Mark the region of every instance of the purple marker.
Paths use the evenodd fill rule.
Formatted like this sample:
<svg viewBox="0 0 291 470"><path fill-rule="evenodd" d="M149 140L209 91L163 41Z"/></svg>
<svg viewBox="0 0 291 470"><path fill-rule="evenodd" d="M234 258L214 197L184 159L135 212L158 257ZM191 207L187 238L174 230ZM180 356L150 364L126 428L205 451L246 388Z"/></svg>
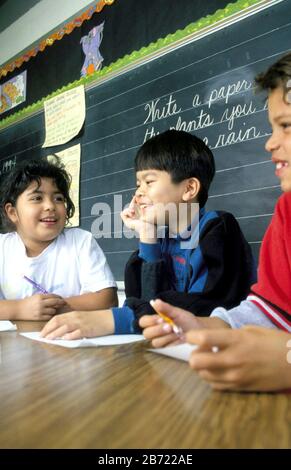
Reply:
<svg viewBox="0 0 291 470"><path fill-rule="evenodd" d="M24 279L25 279L31 284L38 290L44 294L48 294L49 292L44 289L44 288L28 277L24 275Z"/></svg>

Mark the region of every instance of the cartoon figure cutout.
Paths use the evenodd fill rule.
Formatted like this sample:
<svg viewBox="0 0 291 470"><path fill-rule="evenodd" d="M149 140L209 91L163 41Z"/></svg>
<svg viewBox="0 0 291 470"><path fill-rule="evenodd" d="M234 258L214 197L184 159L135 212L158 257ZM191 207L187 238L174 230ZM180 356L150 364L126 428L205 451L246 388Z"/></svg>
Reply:
<svg viewBox="0 0 291 470"><path fill-rule="evenodd" d="M99 50L100 45L103 37L104 22L94 27L87 35L82 37L80 41L84 53L86 57L81 70L81 76L91 75L92 73L101 69L102 65L103 58Z"/></svg>

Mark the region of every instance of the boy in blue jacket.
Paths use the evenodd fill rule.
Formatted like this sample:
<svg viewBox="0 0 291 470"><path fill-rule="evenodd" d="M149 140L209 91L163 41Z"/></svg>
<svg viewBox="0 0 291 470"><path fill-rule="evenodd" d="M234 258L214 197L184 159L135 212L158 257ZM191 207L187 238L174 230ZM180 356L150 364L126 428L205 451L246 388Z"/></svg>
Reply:
<svg viewBox="0 0 291 470"><path fill-rule="evenodd" d="M139 237L139 248L130 258L125 269L125 290L127 299L123 307L91 312L85 315L75 312L58 316L47 324L42 334L48 338L53 338L65 334L66 339L115 333L120 334L139 332L138 319L146 313L155 313L148 301L156 297L188 310L196 315L208 316L215 307L222 305L226 308L234 307L248 294L251 283L255 280L255 269L251 251L235 219L230 213L219 211L206 211L205 206L208 196L208 190L215 173L214 159L211 151L200 138L183 131L169 130L146 141L138 151L135 161L135 168L137 180L137 189L129 208L124 210L121 215L126 226L136 231ZM164 234L160 233L161 226L166 226Z"/></svg>

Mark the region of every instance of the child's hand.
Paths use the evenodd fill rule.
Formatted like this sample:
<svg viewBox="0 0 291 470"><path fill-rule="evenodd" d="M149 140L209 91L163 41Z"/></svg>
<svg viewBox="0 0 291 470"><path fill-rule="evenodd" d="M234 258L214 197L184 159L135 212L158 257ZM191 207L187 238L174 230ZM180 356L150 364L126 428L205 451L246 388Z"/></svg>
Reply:
<svg viewBox="0 0 291 470"><path fill-rule="evenodd" d="M126 227L127 227L139 233L139 230L141 223L139 214L137 210L136 203L136 196L133 196L133 197L128 207L121 212L120 215Z"/></svg>
<svg viewBox="0 0 291 470"><path fill-rule="evenodd" d="M154 348L158 348L162 347L181 343L181 339L172 331L172 327L167 323L162 320L158 315L145 315L140 318L139 323L140 327L143 328L143 334L145 338L151 340L152 345Z"/></svg>
<svg viewBox="0 0 291 470"><path fill-rule="evenodd" d="M75 311L55 316L47 323L39 335L48 339L52 339L61 338L67 340L79 339L85 337L91 337L107 335L114 333L114 322L113 315L111 310L101 310L97 311Z"/></svg>
<svg viewBox="0 0 291 470"><path fill-rule="evenodd" d="M153 347L158 348L170 345L181 343L182 339L180 338L174 333L171 325L163 320L159 315L144 315L139 322L140 327L144 329L143 333L146 339L151 339ZM204 328L203 322L193 314L185 310L173 306L160 300L156 300L151 303L152 307L157 311L165 314L185 333L191 329L196 328Z"/></svg>
<svg viewBox="0 0 291 470"><path fill-rule="evenodd" d="M48 320L57 313L57 310L62 307L66 304L65 300L61 297L57 295L49 293L50 294L36 294L26 298L19 301L19 306L18 313L16 319L19 320Z"/></svg>
<svg viewBox="0 0 291 470"><path fill-rule="evenodd" d="M244 326L243 328L226 331L225 329L205 329L201 331L190 331L186 336L187 342L196 344L200 347L192 352L189 362L191 367L216 390L245 391L267 391L282 390L291 387L290 366L287 359L288 343L291 339L290 334L282 331L255 326ZM212 347L218 347L218 351L214 353Z"/></svg>
<svg viewBox="0 0 291 470"><path fill-rule="evenodd" d="M64 299L64 304L60 307L57 309L56 313L57 315L65 313L72 312L73 310L72 306L71 308L70 306L64 298L63 301Z"/></svg>

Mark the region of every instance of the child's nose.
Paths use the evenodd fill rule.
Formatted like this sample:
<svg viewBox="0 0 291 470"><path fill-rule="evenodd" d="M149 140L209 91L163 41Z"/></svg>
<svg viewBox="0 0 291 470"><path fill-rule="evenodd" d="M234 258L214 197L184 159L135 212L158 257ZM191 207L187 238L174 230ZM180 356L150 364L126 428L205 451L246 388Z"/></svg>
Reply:
<svg viewBox="0 0 291 470"><path fill-rule="evenodd" d="M48 210L55 210L55 201L50 199L46 199L48 200L45 200L45 209Z"/></svg>
<svg viewBox="0 0 291 470"><path fill-rule="evenodd" d="M140 187L136 189L135 196L137 198L141 197L143 193L142 192L141 188Z"/></svg>
<svg viewBox="0 0 291 470"><path fill-rule="evenodd" d="M140 188L137 188L135 192L135 196L137 197L141 195L141 191Z"/></svg>
<svg viewBox="0 0 291 470"><path fill-rule="evenodd" d="M137 197L140 196L144 195L145 193L146 185L141 184L136 190L136 193L135 193Z"/></svg>
<svg viewBox="0 0 291 470"><path fill-rule="evenodd" d="M272 134L268 140L267 141L265 145L265 149L269 152L271 152L275 150L279 147L279 141L275 134L273 132Z"/></svg>

